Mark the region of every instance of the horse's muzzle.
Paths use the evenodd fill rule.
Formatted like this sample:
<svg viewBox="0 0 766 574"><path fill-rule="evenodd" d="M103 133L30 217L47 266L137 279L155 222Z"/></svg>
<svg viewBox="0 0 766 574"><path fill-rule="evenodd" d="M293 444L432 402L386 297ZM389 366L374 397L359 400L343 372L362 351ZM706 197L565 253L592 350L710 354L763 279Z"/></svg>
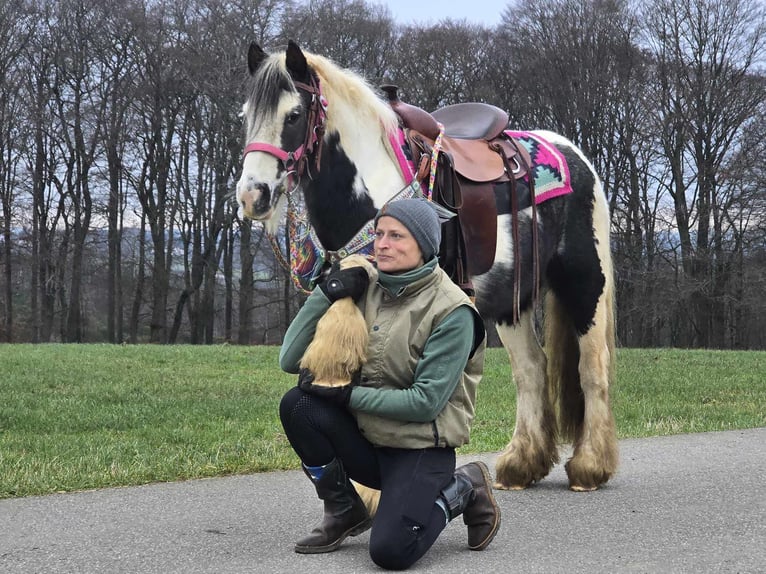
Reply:
<svg viewBox="0 0 766 574"><path fill-rule="evenodd" d="M242 216L250 219L259 220L267 219L271 216L270 194L270 190L268 185L257 181L253 176L243 176L237 184L237 203Z"/></svg>

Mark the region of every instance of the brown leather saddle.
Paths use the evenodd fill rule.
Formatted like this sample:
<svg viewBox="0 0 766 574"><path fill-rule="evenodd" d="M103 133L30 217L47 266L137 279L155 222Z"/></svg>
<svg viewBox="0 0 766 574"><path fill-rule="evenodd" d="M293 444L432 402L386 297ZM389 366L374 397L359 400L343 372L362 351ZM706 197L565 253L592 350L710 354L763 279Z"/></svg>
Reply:
<svg viewBox="0 0 766 574"><path fill-rule="evenodd" d="M469 277L486 272L493 265L497 236L497 211L494 189L496 183L511 182L511 204L515 202L515 181L524 177L530 169L531 159L525 148L505 133L509 119L507 113L492 105L481 103L464 103L447 106L432 113L399 100L396 86L382 86L392 108L399 116L403 125L419 181L427 183L430 173L432 151L442 126L441 152L438 157L435 186L432 199L459 215L455 222L444 225L440 262L456 283L469 291L471 287ZM513 226L517 229L516 210L513 210Z"/></svg>

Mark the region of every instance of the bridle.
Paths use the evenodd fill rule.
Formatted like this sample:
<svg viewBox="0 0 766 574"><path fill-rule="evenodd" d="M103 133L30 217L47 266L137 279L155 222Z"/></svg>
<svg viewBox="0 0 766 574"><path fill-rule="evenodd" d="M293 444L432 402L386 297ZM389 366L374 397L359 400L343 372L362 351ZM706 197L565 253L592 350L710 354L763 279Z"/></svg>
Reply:
<svg viewBox="0 0 766 574"><path fill-rule="evenodd" d="M326 123L327 102L322 94L319 81L315 74L310 73L309 84L294 81L295 87L311 95L307 119L307 128L303 143L296 150L288 151L270 144L261 142L251 142L244 148L243 159L251 152L264 152L276 157L280 162L289 179L299 180L306 170L307 161L310 155L314 154L316 171L318 171L321 158L321 152Z"/></svg>

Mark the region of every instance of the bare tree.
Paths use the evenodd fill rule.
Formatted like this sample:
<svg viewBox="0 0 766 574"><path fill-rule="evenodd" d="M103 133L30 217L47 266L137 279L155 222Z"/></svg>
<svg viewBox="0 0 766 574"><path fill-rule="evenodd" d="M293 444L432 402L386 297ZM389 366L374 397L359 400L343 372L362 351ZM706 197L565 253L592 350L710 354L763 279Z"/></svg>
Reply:
<svg viewBox="0 0 766 574"><path fill-rule="evenodd" d="M605 154L614 140L614 120L621 116L614 109L627 86L635 87L636 51L632 43L636 32L636 20L623 0L531 0L507 9L498 33L501 39L494 53L506 54L514 74L505 77L505 82L498 85L500 92L513 95L513 100L506 102L514 117L527 126L551 129L568 137L578 144L595 164L600 174L607 173L609 161Z"/></svg>
<svg viewBox="0 0 766 574"><path fill-rule="evenodd" d="M59 152L53 103L55 99L54 93L55 45L50 23L53 19L54 8L52 4L42 2L32 11L31 38L23 53L23 66L28 72L22 85L28 105L27 142L18 149L31 182L29 190L32 206L30 294L29 322L32 327L32 342L45 342L51 339L57 312L56 301L62 299L63 288L62 280L66 257L60 258L61 249L56 250L56 240L62 245L66 240L66 234L60 232L60 224L64 217L66 206L63 200L61 182L57 175L63 168Z"/></svg>
<svg viewBox="0 0 766 574"><path fill-rule="evenodd" d="M108 12L103 14L102 25L108 32L99 36L101 58L98 89L99 98L104 102L104 112L101 118L108 187L106 207L108 255L106 323L108 341L121 343L124 339L124 299L122 273L123 267L122 252L124 217L127 206L127 185L124 166L127 145L126 140L130 138L131 108L135 93L137 69L140 64L136 57L135 43L138 15L142 10L142 6L136 2L110 3Z"/></svg>
<svg viewBox="0 0 766 574"><path fill-rule="evenodd" d="M763 348L765 338L761 327L766 318L766 313L758 295L766 290L766 267L763 262L766 251L766 195L763 191L766 179L762 158L766 152L766 105L762 104L754 112L737 143L737 151L723 164L720 190L722 199L720 231L722 247L726 250L725 262L730 279L726 294L727 311L721 329L724 333L727 346L734 348Z"/></svg>
<svg viewBox="0 0 766 574"><path fill-rule="evenodd" d="M671 176L668 191L673 199L683 272L691 284L688 296L690 327L678 344L724 347L723 328L725 295L731 276L723 229L727 209L722 167L736 149L738 139L748 124L753 111L764 102L766 95L762 80L752 76L766 46L766 23L762 4L754 0L686 0L679 2L656 0L647 4L647 37L657 68L657 84L655 104L658 125L662 126L662 143Z"/></svg>
<svg viewBox="0 0 766 574"><path fill-rule="evenodd" d="M174 42L177 31L174 25L172 6L168 0L150 4L141 22L136 41L138 52L136 56L142 63L137 72L137 96L135 104L139 120L137 139L141 146L135 155L139 164L131 168L130 178L150 232L151 242L151 303L150 342L167 343L167 312L174 241L174 214L178 206L171 189L172 162L175 156L174 143L183 104L179 90L183 71L176 66L178 48Z"/></svg>
<svg viewBox="0 0 766 574"><path fill-rule="evenodd" d="M103 0L8 0L0 6L0 290L0 339L48 341L53 339L208 343L223 339L246 343L276 344L303 298L274 254L260 224L236 219L232 198L242 150L239 110L247 89L246 50L251 39L276 50L290 38L375 82L398 83L403 99L429 110L461 101L486 101L507 109L518 129L548 128L570 137L595 161L612 211L612 237L618 285L618 334L623 345L764 347L766 308L759 293L766 287L766 177L762 168L766 130L766 83L763 76L764 10L759 0L640 0L532 0L510 4L496 29L446 19L430 26L397 26L384 4L361 0ZM285 257L291 240L282 230L277 240Z"/></svg>
<svg viewBox="0 0 766 574"><path fill-rule="evenodd" d="M561 133L576 142L594 163L601 178L611 210L618 292L618 336L623 343L640 340L654 323L647 307L652 304L656 282L656 248L653 227L662 194L653 183L656 149L651 132L644 123L649 103L646 97L646 85L650 74L646 58L638 47L639 19L624 1L535 0L507 8L494 40L494 54L508 54L508 69L499 67L492 72L493 82L511 111L512 121L521 127L550 129Z"/></svg>
<svg viewBox="0 0 766 574"><path fill-rule="evenodd" d="M352 68L373 81L382 79L388 68L388 58L394 47L394 22L387 8L380 4L367 3L361 0L311 0L285 13L282 25L281 42L286 45L288 39L293 39L306 49L327 57L344 67Z"/></svg>
<svg viewBox="0 0 766 574"><path fill-rule="evenodd" d="M71 269L69 273L69 288L63 334L66 341L79 342L83 340L83 298L82 287L85 244L93 214L93 200L90 175L100 149L102 123L101 118L104 112L104 100L99 97L97 86L101 79L92 70L99 65L99 51L95 43L102 20L99 10L100 3L91 4L89 0L68 0L58 3L54 21L58 23L54 34L55 58L55 70L53 82L57 120L61 127L59 143L65 158L64 198L68 206L66 227L71 230Z"/></svg>
<svg viewBox="0 0 766 574"><path fill-rule="evenodd" d="M432 27L413 26L402 28L388 79L400 87L403 98L430 111L449 104L470 101L483 101L503 106L491 91L491 82L489 78L489 66L503 65L503 59L495 58L490 48L491 29L461 21L446 20Z"/></svg>
<svg viewBox="0 0 766 574"><path fill-rule="evenodd" d="M0 190L2 246L0 257L2 262L4 287L0 297L0 301L4 300L4 318L0 338L9 341L13 340L14 322L13 300L14 296L13 279L13 226L15 218L16 191L19 175L18 171L20 158L16 150L15 143L22 128L20 122L22 115L22 95L21 90L23 75L21 63L21 57L31 35L31 16L22 2L15 0L3 3L0 7Z"/></svg>

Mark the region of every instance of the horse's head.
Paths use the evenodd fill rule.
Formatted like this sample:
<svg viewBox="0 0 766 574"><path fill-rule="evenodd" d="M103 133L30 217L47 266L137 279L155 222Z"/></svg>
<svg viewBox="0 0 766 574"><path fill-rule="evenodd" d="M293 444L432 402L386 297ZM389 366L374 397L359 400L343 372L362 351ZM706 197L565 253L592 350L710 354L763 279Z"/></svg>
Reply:
<svg viewBox="0 0 766 574"><path fill-rule="evenodd" d="M318 79L309 66L303 53L294 42L290 41L284 54L268 55L255 43L249 45L248 66L252 78L250 94L243 107L245 127L245 149L242 174L237 186L236 196L241 216L268 222L275 229L284 203L284 196L295 185L306 168L310 157L321 143L325 117L324 101L319 91Z"/></svg>

